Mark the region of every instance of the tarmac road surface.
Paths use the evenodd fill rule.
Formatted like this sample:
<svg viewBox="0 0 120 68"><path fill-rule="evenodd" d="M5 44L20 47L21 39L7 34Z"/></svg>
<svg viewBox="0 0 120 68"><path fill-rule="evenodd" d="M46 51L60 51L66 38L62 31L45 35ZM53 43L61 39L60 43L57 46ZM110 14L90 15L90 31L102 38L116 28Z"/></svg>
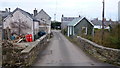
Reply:
<svg viewBox="0 0 120 68"><path fill-rule="evenodd" d="M42 53L37 60L33 65L34 66L112 66L109 64L98 61L92 57L90 57L83 52L80 48L73 44L63 36L60 32L61 31L54 30L52 31L54 36L51 40L50 44L48 46Z"/></svg>

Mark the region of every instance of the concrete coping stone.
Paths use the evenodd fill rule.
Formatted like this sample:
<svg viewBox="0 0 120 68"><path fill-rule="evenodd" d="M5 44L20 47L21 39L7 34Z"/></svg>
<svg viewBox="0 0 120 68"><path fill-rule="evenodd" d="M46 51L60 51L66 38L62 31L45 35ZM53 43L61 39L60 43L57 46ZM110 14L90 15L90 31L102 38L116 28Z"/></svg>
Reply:
<svg viewBox="0 0 120 68"><path fill-rule="evenodd" d="M20 52L23 53L28 53L37 45L34 45L38 43L32 42L28 44L30 45L22 51Z"/></svg>
<svg viewBox="0 0 120 68"><path fill-rule="evenodd" d="M35 41L40 41L46 37L48 35L45 35L40 38Z"/></svg>
<svg viewBox="0 0 120 68"><path fill-rule="evenodd" d="M101 45L99 45L87 39L83 38L79 36L76 37L79 38L91 44L96 47L103 49L116 51L120 52L120 49L116 49L105 47Z"/></svg>
<svg viewBox="0 0 120 68"><path fill-rule="evenodd" d="M23 44L25 44L29 47L25 48L22 52L21 50L21 53L28 53L35 47L36 47L39 42L47 36L48 35L45 35L43 36L37 40L33 42L25 43ZM21 44L22 44L22 43L21 42Z"/></svg>

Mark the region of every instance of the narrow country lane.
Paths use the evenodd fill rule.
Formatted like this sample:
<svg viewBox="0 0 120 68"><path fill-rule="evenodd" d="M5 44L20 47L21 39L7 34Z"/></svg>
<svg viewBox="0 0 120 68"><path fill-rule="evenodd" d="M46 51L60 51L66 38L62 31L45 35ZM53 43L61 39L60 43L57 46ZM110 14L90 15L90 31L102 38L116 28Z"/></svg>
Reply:
<svg viewBox="0 0 120 68"><path fill-rule="evenodd" d="M100 62L98 61L92 58L91 58L83 52L80 48L73 44L64 37L60 32L61 31L53 30L54 37L52 38L50 43L49 45L38 58L34 65L32 66L108 66L111 65L106 63Z"/></svg>

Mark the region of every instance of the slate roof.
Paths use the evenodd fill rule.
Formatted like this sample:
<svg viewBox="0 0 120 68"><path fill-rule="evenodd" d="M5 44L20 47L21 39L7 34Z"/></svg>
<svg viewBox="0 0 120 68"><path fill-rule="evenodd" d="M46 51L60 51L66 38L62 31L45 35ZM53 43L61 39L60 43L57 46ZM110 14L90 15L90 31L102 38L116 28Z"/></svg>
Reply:
<svg viewBox="0 0 120 68"><path fill-rule="evenodd" d="M0 11L0 16L3 18L7 17L9 14L10 13L12 12L2 11Z"/></svg>
<svg viewBox="0 0 120 68"><path fill-rule="evenodd" d="M102 24L102 20L93 20L90 22L94 22L92 23L97 26L101 26ZM114 22L112 21L105 21L104 24L106 26L108 26Z"/></svg>
<svg viewBox="0 0 120 68"><path fill-rule="evenodd" d="M75 19L80 17L62 17L62 21L73 21L71 20Z"/></svg>
<svg viewBox="0 0 120 68"><path fill-rule="evenodd" d="M51 18L42 8L41 10L36 16L40 13L43 12L48 16L50 17L51 20Z"/></svg>
<svg viewBox="0 0 120 68"><path fill-rule="evenodd" d="M102 21L100 20L92 20L93 24L96 25L102 25Z"/></svg>
<svg viewBox="0 0 120 68"><path fill-rule="evenodd" d="M11 13L9 14L11 15L18 10L23 14L30 17L32 19L34 20L32 21L38 21L33 15L28 12L25 11L19 8L17 8Z"/></svg>
<svg viewBox="0 0 120 68"><path fill-rule="evenodd" d="M90 21L84 17L80 17L78 18L77 18L71 21L68 25L69 26L76 26L81 20L85 19L89 21L91 25L95 26L94 25L91 21Z"/></svg>
<svg viewBox="0 0 120 68"><path fill-rule="evenodd" d="M62 28L66 28L68 24L72 21L77 18L80 18L78 17L62 17L61 20L61 26Z"/></svg>

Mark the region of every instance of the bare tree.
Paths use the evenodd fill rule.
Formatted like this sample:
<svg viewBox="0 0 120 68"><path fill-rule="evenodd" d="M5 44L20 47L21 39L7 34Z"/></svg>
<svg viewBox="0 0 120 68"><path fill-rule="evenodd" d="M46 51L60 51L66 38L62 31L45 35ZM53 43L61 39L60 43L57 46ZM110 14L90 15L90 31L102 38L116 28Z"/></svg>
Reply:
<svg viewBox="0 0 120 68"><path fill-rule="evenodd" d="M27 24L27 20L26 22L22 21L19 19L19 22L11 22L11 24L10 25L12 29L16 29L17 31L17 32L14 30L12 31L20 35L22 33L24 33L23 30L27 30L32 28Z"/></svg>

